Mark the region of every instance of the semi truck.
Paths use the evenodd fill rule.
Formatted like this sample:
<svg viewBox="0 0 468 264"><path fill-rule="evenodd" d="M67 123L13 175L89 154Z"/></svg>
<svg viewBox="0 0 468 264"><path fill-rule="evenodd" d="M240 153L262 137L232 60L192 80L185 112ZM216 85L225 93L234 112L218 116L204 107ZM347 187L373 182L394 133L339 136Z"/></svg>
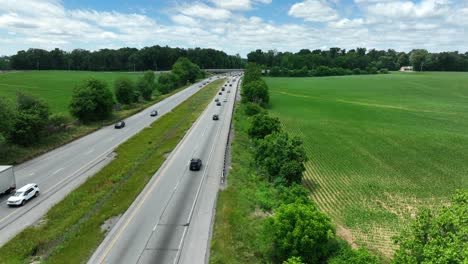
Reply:
<svg viewBox="0 0 468 264"><path fill-rule="evenodd" d="M15 179L13 166L1 166L0 164L0 194L9 193L16 189L16 183Z"/></svg>

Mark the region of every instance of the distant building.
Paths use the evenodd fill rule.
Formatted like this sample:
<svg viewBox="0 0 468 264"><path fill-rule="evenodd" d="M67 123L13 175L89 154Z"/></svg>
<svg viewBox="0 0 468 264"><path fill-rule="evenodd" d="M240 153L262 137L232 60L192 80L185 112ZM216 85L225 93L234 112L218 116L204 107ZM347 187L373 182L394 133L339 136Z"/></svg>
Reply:
<svg viewBox="0 0 468 264"><path fill-rule="evenodd" d="M413 71L413 66L403 66L400 68L400 72L409 72Z"/></svg>

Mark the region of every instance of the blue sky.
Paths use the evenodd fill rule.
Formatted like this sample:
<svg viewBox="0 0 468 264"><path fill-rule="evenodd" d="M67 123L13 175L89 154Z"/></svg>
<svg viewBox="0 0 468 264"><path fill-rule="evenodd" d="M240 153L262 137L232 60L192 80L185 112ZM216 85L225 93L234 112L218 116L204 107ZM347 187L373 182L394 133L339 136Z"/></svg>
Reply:
<svg viewBox="0 0 468 264"><path fill-rule="evenodd" d="M163 0L25 0L18 1L7 0L0 0L0 55L11 55L22 49L35 48L52 49L56 47L68 50L79 48L94 50L105 48L135 47L139 48L154 45L167 45L187 48L200 47L221 49L230 54L239 54L244 57L248 52L260 48L266 50L289 51L295 52L303 48L311 49L337 47L348 49L358 47L385 49L391 48L401 51L408 51L414 48L425 48L431 51L468 51L468 1L464 0L262 0L205 0L193 1L179 0L175 1Z"/></svg>

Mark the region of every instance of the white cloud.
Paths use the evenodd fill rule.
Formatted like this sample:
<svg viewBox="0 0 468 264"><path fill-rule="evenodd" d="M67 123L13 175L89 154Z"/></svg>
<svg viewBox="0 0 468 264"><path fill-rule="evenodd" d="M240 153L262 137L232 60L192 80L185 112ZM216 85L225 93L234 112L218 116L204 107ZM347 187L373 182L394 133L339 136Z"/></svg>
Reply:
<svg viewBox="0 0 468 264"><path fill-rule="evenodd" d="M360 27L365 24L365 22L362 18L356 19L349 19L345 18L338 21L333 21L328 24L330 27L337 28L355 28Z"/></svg>
<svg viewBox="0 0 468 264"><path fill-rule="evenodd" d="M232 14L229 10L218 8L211 7L205 4L201 3L197 3L192 5L187 5L179 9L179 12L185 15L193 17L197 17L202 19L213 20L225 20L230 18Z"/></svg>
<svg viewBox="0 0 468 264"><path fill-rule="evenodd" d="M271 4L272 0L208 0L212 3L218 7L221 8L229 10L242 11L250 10L252 9L254 4Z"/></svg>
<svg viewBox="0 0 468 264"><path fill-rule="evenodd" d="M332 8L326 0L306 0L306 1L292 5L288 13L291 16L295 17L302 18L307 21L322 22L326 22L338 19L338 15L335 9Z"/></svg>
<svg viewBox="0 0 468 264"><path fill-rule="evenodd" d="M399 19L404 18L427 18L431 17L444 16L450 12L449 1L445 0L423 0L419 3L415 3L411 1L403 1L381 2L368 6L367 10L370 15L387 17Z"/></svg>
<svg viewBox="0 0 468 264"><path fill-rule="evenodd" d="M175 15L171 16L171 20L178 24L184 25L188 25L192 26L198 24L196 20L191 17L185 15L177 14L179 15Z"/></svg>

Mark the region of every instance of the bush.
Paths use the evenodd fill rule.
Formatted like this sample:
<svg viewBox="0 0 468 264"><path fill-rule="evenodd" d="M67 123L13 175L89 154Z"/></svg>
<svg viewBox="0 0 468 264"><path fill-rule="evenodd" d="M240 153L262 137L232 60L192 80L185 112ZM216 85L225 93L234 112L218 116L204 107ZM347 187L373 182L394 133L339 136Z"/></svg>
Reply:
<svg viewBox="0 0 468 264"><path fill-rule="evenodd" d="M67 125L71 123L71 119L66 115L62 113L55 113L57 114L53 114L49 117L48 128L49 132L54 132L58 131L63 130L67 127Z"/></svg>
<svg viewBox="0 0 468 264"><path fill-rule="evenodd" d="M355 68L354 70L353 68L352 74L356 75L360 75L361 74L361 70L359 68Z"/></svg>
<svg viewBox="0 0 468 264"><path fill-rule="evenodd" d="M370 254L366 249L361 249L353 250L347 242L340 239L336 245L338 250L333 254L334 255L328 259L328 264L346 264L350 263L355 264L378 264L380 263L379 259L375 256Z"/></svg>
<svg viewBox="0 0 468 264"><path fill-rule="evenodd" d="M161 73L158 79L158 84L157 88L160 93L162 94L166 94L177 88L178 82L179 82L177 76L171 73Z"/></svg>
<svg viewBox="0 0 468 264"><path fill-rule="evenodd" d="M256 103L263 106L268 104L269 102L269 96L268 87L266 83L261 79L253 81L252 81L248 83L243 83L242 95L244 96L244 100L248 102L251 102Z"/></svg>
<svg viewBox="0 0 468 264"><path fill-rule="evenodd" d="M102 120L109 117L111 115L114 102L113 96L106 83L96 79L89 79L82 82L74 88L70 106L70 113L75 117L84 122Z"/></svg>
<svg viewBox="0 0 468 264"><path fill-rule="evenodd" d="M408 229L404 230L396 240L399 245L399 249L395 253L393 263L465 263L468 259L468 253L466 245L468 245L468 190L464 190L457 192L451 200L451 204L442 208L438 211L432 211L429 209L424 209L420 211L417 217Z"/></svg>
<svg viewBox="0 0 468 264"><path fill-rule="evenodd" d="M18 93L17 98L17 114L15 120L14 127L11 133L11 138L14 143L26 146L38 142L48 122L49 114L49 107L45 102L32 96L21 93Z"/></svg>
<svg viewBox="0 0 468 264"><path fill-rule="evenodd" d="M13 128L15 121L16 112L13 106L6 98L0 97L0 137L3 139L0 139L0 143L10 137L10 134Z"/></svg>
<svg viewBox="0 0 468 264"><path fill-rule="evenodd" d="M244 73L243 80L243 86L255 81L261 80L262 73L261 67L254 63L248 63L246 66Z"/></svg>
<svg viewBox="0 0 468 264"><path fill-rule="evenodd" d="M268 174L270 181L274 180L279 177L285 179L288 184L297 183L301 183L302 177L302 173L306 170L303 163L307 161L307 157L301 141L298 137L290 138L286 132L275 132L259 140L255 150L255 161L261 168L265 169Z"/></svg>
<svg viewBox="0 0 468 264"><path fill-rule="evenodd" d="M389 73L388 69L384 68L383 68L379 70L379 73L384 74L388 74Z"/></svg>
<svg viewBox="0 0 468 264"><path fill-rule="evenodd" d="M278 132L281 131L281 124L279 119L274 117L271 117L266 114L259 114L254 116L249 128L248 133L251 138L256 139L261 139L270 134L274 132Z"/></svg>
<svg viewBox="0 0 468 264"><path fill-rule="evenodd" d="M117 79L114 84L114 91L116 98L119 103L125 104L129 104L133 102L137 101L138 97L135 96L139 94L135 94L135 88L133 83L130 79L125 77L120 77L122 78Z"/></svg>
<svg viewBox="0 0 468 264"><path fill-rule="evenodd" d="M176 61L172 68L172 73L176 75L178 79L180 85L184 85L188 83L193 83L195 82L197 78L202 77L203 74L199 66L191 62L188 58L182 57Z"/></svg>
<svg viewBox="0 0 468 264"><path fill-rule="evenodd" d="M244 111L247 116L251 116L256 115L262 113L264 113L264 109L256 103L246 102Z"/></svg>
<svg viewBox="0 0 468 264"><path fill-rule="evenodd" d="M137 84L137 89L140 95L146 100L151 100L153 92L156 88L155 77L155 75L153 71L146 71L144 75L140 78L138 79Z"/></svg>
<svg viewBox="0 0 468 264"><path fill-rule="evenodd" d="M271 238L273 244L272 255L280 261L284 261L293 256L301 257L307 263L318 263L326 258L329 254L329 243L333 241L334 237L334 229L329 218L318 210L315 206L298 203L293 203L280 206L275 212L274 216L267 219L265 231Z"/></svg>

